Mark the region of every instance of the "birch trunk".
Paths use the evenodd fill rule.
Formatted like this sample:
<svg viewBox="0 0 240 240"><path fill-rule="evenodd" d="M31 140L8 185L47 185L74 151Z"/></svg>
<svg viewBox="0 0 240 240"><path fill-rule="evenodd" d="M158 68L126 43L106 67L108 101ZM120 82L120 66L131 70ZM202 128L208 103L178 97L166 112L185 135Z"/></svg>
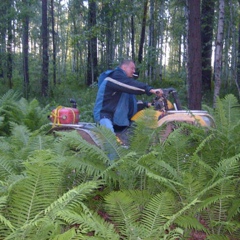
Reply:
<svg viewBox="0 0 240 240"><path fill-rule="evenodd" d="M214 89L213 105L214 109L216 106L216 102L220 92L221 84L221 80L222 60L222 56L223 44L223 40L224 20L224 13L225 15L224 8L225 4L224 0L219 0L219 9L218 24L217 35L215 51L214 66L214 82L215 80Z"/></svg>
<svg viewBox="0 0 240 240"><path fill-rule="evenodd" d="M239 15L238 31L238 50L237 65L237 76L235 77L235 81L238 91L239 99L240 97L240 17ZM238 2L240 6L240 0Z"/></svg>

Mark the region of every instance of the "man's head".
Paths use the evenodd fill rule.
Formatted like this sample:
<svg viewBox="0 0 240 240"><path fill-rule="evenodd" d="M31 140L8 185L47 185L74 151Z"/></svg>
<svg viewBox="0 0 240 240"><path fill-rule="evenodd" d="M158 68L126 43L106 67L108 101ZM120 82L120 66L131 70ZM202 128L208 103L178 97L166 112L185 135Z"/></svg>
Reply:
<svg viewBox="0 0 240 240"><path fill-rule="evenodd" d="M119 66L122 70L124 70L127 76L132 78L134 73L135 73L135 63L131 60L123 60Z"/></svg>

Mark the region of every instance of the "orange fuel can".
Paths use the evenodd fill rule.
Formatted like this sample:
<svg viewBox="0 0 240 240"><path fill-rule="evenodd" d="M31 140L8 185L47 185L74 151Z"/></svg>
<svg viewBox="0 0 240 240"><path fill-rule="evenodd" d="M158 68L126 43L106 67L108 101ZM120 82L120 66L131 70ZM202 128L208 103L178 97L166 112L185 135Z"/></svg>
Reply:
<svg viewBox="0 0 240 240"><path fill-rule="evenodd" d="M72 108L59 106L51 112L50 119L54 124L77 124L79 121L79 114L80 114L78 109L76 108Z"/></svg>

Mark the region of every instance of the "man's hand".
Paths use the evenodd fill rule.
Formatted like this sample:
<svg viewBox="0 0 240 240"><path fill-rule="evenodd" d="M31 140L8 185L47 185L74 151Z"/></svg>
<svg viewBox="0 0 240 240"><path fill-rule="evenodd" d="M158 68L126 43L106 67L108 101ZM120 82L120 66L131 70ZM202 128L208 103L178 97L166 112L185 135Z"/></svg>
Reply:
<svg viewBox="0 0 240 240"><path fill-rule="evenodd" d="M162 96L164 92L163 91L163 90L159 88L160 89L151 89L150 92L158 96Z"/></svg>

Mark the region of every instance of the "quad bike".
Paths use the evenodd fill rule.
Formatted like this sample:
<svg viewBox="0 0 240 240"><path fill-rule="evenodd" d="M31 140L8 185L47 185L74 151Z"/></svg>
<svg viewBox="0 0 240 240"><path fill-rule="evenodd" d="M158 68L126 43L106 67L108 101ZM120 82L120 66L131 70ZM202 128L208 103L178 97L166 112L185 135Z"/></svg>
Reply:
<svg viewBox="0 0 240 240"><path fill-rule="evenodd" d="M183 110L180 103L177 92L174 88L163 89L164 94L161 96L156 96L152 102L152 106L155 111L156 127L166 126L162 139L164 141L173 130L176 123L181 122L187 123L198 126L209 128L214 127L214 120L210 114L206 111L198 110ZM79 122L79 112L77 108L76 101L71 99L72 107L69 108L60 106L53 110L49 118L51 122L52 127L51 132L76 130L86 141L97 146L101 146L95 131L96 125L95 123ZM128 143L125 135L126 129L131 128L131 126L115 133L117 137L123 145L127 145ZM144 114L145 108L134 115L131 120L134 122ZM169 99L173 99L170 101Z"/></svg>

